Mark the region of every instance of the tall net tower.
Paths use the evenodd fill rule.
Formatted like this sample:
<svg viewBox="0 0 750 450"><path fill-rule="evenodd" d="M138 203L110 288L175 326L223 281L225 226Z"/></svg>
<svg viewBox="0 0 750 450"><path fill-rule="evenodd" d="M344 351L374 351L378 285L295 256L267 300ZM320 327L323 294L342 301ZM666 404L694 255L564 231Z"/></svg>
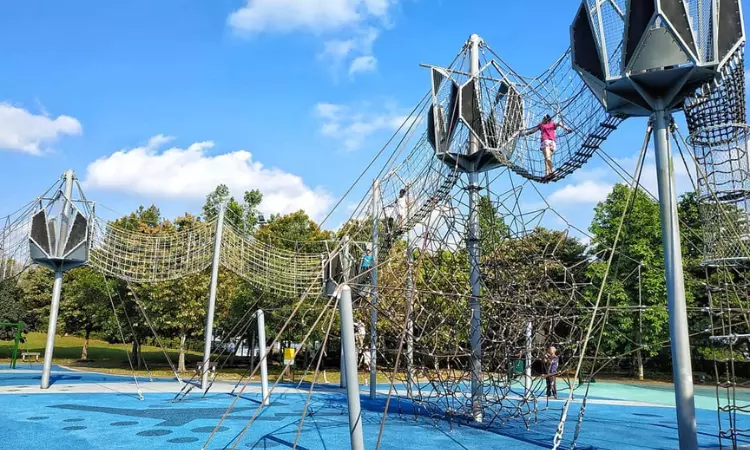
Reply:
<svg viewBox="0 0 750 450"><path fill-rule="evenodd" d="M706 268L706 288L709 299L710 337L713 349L714 375L717 385L717 407L719 414L719 433L721 444L736 448L743 438L750 436L750 430L740 428L737 424L737 414L750 411L750 404L739 399L737 388L749 386L742 379L746 378L750 360L750 332L748 310L750 255L750 164L748 127L746 123L746 101L744 55L744 45L734 50L717 80L704 86L686 101L684 108L690 134L689 141L694 150L697 176L697 188L703 225L703 264ZM741 23L741 17L734 17L732 23Z"/></svg>

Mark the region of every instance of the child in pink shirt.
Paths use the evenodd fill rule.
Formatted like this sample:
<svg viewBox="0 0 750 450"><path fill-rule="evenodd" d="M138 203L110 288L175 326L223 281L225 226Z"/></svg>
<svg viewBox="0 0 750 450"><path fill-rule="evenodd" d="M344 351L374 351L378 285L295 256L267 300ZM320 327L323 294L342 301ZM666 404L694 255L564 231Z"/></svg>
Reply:
<svg viewBox="0 0 750 450"><path fill-rule="evenodd" d="M546 175L549 176L554 171L551 158L552 153L556 150L556 128L563 128L566 132L570 133L572 130L561 123L552 121L551 117L547 113L544 117L541 123L534 127L521 133L524 135L529 135L539 131L541 132L541 149L545 157Z"/></svg>

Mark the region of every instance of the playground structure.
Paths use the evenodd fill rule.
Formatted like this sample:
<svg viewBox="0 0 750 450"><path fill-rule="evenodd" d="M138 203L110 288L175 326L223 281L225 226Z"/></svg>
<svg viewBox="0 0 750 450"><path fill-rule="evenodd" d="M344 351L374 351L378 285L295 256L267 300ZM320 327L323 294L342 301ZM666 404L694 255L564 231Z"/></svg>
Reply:
<svg viewBox="0 0 750 450"><path fill-rule="evenodd" d="M370 397L377 398L377 370L388 370L392 381L386 402L399 397L424 407L432 417L470 422L487 428L519 419L529 428L540 409L542 379L532 377L532 366L552 343L563 350L560 372L572 372L567 401L562 406L553 448L561 446L574 384L583 377L584 361L610 358L587 346L605 330L607 314L618 314L602 303L603 292L617 252L617 242L601 255L608 267L603 280L589 281L584 275L590 262L566 260L565 247L572 225L553 235L541 235L535 228L556 213L533 184L560 181L602 150L601 145L621 122L632 116L652 116L634 177L626 181L636 190L650 137L654 137L662 221L680 448L697 449L695 413L670 136L679 147L682 140L670 114L683 108L688 124L704 224L704 261L712 276L707 287L716 302L707 311L716 322L710 331L717 346L729 346L728 356L716 360L716 367L727 367L721 387L733 400L735 345L750 338L742 301L747 292L749 172L745 118L744 29L737 1L654 1L643 11L625 1L583 1L571 28L572 47L538 78L521 77L476 35L472 35L449 67L429 66L431 89L397 133L396 143L370 190L345 226L342 235L369 237L375 265L368 271L357 270L361 246L347 236L324 253L289 252L266 244L230 224L221 208L218 216L187 231L154 236L130 231L99 219L83 195L73 200L74 175L68 171L42 210L35 205L9 217L3 230L3 279L15 276L29 263L48 264L57 272L44 370L49 375L62 271L85 262L104 275L132 283L169 281L211 268L211 276L201 388L208 390L213 316L219 267L226 268L260 290L289 296L296 307L322 296L326 305L315 323L330 321L339 310L352 448L363 448L353 327L352 298L370 302ZM536 139L518 133L535 125L549 112L575 130L560 139L548 174ZM537 243L528 254L515 257L536 260L538 270L520 278L506 255L531 242ZM735 445L742 434L731 417L744 408L732 400L718 410L731 416L720 435ZM450 317L437 317L431 305L454 302ZM586 404L585 394L571 445L578 440ZM59 222L46 219L60 202ZM256 412L235 442L239 442L257 417ZM400 190L406 189L405 211L399 205ZM251 369L264 371L265 356ZM88 205L78 214L72 204ZM266 400L279 381L262 395Z"/></svg>

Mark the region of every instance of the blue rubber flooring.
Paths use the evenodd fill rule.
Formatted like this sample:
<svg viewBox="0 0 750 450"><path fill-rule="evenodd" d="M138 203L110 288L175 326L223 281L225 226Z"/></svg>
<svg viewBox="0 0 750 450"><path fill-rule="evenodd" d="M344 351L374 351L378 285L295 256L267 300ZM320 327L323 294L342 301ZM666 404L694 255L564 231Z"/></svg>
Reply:
<svg viewBox="0 0 750 450"><path fill-rule="evenodd" d="M53 365L50 377L50 384L60 383L65 384L106 383L114 383L131 382L134 378L131 376L115 375L75 371L59 366ZM0 375L0 386L19 386L38 385L41 381L41 371L42 367L39 363L31 365L18 363L15 371L5 370ZM164 378L154 378L151 380L147 377L137 377L139 382L146 382L151 381L158 382L174 382L174 379ZM32 369L33 373L29 372Z"/></svg>
<svg viewBox="0 0 750 450"><path fill-rule="evenodd" d="M130 392L100 394L0 394L0 420L2 424L2 448L76 449L196 449L201 447L235 397L225 394L209 394L205 399L194 393L181 402L172 403L172 394L147 394L141 402ZM486 429L430 417L426 412L401 399L393 399L390 405L380 449L491 449L500 448L535 449L550 448L560 415L559 403L551 410L541 411L528 430L522 420L516 419L504 424L495 422ZM577 448L616 449L678 449L675 411L672 407L648 406L630 406L589 403L580 431ZM349 430L345 395L322 387L311 398L298 440L298 449L349 449ZM306 394L272 394L272 404L261 411L236 448L293 448L306 400ZM258 408L260 397L256 394L245 394L237 402L234 410L221 425L207 448L215 449L232 448L235 440ZM671 393L664 386L654 389L615 383L595 383L588 398L616 398L623 400L641 400L629 397L652 396L658 402L661 394L667 402ZM366 449L375 449L385 406L385 397L372 401L365 395L361 397ZM718 447L716 410L698 408L699 445L705 448ZM569 411L562 448L570 448L580 406L574 403ZM750 415L737 415L739 428L750 428ZM95 379L99 374L70 373L82 377L78 382ZM0 383L5 384L6 373L0 373Z"/></svg>

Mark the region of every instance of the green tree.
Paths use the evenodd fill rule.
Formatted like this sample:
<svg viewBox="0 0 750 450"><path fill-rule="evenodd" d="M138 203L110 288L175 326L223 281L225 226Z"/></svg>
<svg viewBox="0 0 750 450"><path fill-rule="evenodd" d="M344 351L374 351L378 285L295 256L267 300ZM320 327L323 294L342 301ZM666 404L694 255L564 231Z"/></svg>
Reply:
<svg viewBox="0 0 750 450"><path fill-rule="evenodd" d="M306 253L321 253L327 250L322 241L333 239L335 235L329 231L321 229L302 209L296 212L282 216L273 216L269 223L259 228L255 234L257 239L277 248Z"/></svg>
<svg viewBox="0 0 750 450"><path fill-rule="evenodd" d="M27 311L24 321L28 326L30 330L41 331L45 331L48 322L49 312L52 294L53 279L54 275L51 270L40 266L32 266L21 275L18 281L18 288L21 292L23 308Z"/></svg>
<svg viewBox="0 0 750 450"><path fill-rule="evenodd" d="M127 324L127 331L123 329L126 339L132 339L132 354L138 368L143 367L143 356L140 350L145 339L151 334L151 330L142 314L141 308L136 301L141 301L141 305L146 309L139 285L127 282L117 282L113 284L113 295L120 303L118 311L121 326ZM174 226L168 221L162 219L160 210L154 204L147 208L141 206L134 212L113 222L110 227L123 229L128 231L154 235L164 232L174 230ZM113 319L106 326L108 336L112 339L119 339L119 333ZM139 270L135 266L136 262L128 261L129 266L118 269L124 272Z"/></svg>
<svg viewBox="0 0 750 450"><path fill-rule="evenodd" d="M64 330L69 333L83 333L84 339L80 359L84 361L88 360L88 350L90 337L92 332L100 330L112 314L106 283L104 277L89 267L79 267L69 272L66 281L63 286L63 290L60 308L60 317Z"/></svg>
<svg viewBox="0 0 750 450"><path fill-rule="evenodd" d="M639 189L632 201L632 208L628 211L605 293L611 306L632 306L640 303L644 306L642 310L634 309L635 313L617 312L610 313L604 338L605 350L608 354L614 355L631 352L631 345L642 349L646 356L655 357L662 351L661 368L667 370L670 360L663 344L669 341L668 313L660 212L658 203ZM700 237L700 216L694 194L688 193L680 198L679 208L687 303L689 307L705 302L705 295L701 291L699 280L702 270L699 265L702 248ZM619 183L604 201L596 206L594 219L590 228L594 237L592 241L593 255L602 261L591 265L591 274L594 281L601 281L605 271L608 249L612 247L621 218L626 208L631 189ZM635 364L640 377L644 373L641 351L637 349ZM640 264L640 280L636 275Z"/></svg>
<svg viewBox="0 0 750 450"><path fill-rule="evenodd" d="M222 204L226 204L226 210L225 215L227 222L243 233L250 234L257 224L258 208L262 200L262 193L258 190L246 191L243 196L242 203L235 200L226 185L221 184L212 192L207 195L205 203L203 207L203 216L205 220L209 221L217 216L219 209Z"/></svg>
<svg viewBox="0 0 750 450"><path fill-rule="evenodd" d="M23 322L26 315L26 310L22 301L22 291L18 286L15 278L11 278L0 281L0 322L8 322L12 323ZM14 339L15 333L15 329L4 327L0 327L0 340L5 340Z"/></svg>

